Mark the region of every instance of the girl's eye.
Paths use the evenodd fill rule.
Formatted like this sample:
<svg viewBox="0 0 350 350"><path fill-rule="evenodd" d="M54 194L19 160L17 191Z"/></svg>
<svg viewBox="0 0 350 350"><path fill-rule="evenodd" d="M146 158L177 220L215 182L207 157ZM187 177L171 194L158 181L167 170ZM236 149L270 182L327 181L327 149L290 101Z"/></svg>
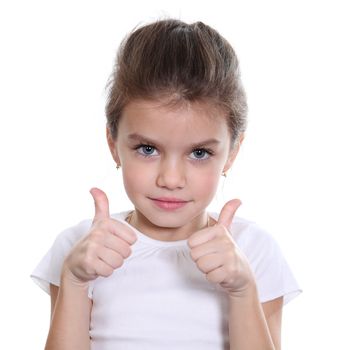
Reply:
<svg viewBox="0 0 350 350"><path fill-rule="evenodd" d="M202 148L201 149L197 149L192 152L196 157L195 160L201 161L209 159L213 153L211 150Z"/></svg>
<svg viewBox="0 0 350 350"><path fill-rule="evenodd" d="M207 160L214 154L211 150L203 148L199 148L201 149L195 149L190 153L195 155L194 159L193 157L190 158L196 161L203 161ZM140 144L133 148L137 151L137 153L140 155L147 158L158 154L153 154L156 149L155 147L150 145L144 144Z"/></svg>
<svg viewBox="0 0 350 350"><path fill-rule="evenodd" d="M150 145L139 145L134 148L137 150L142 150L142 152L137 152L141 155L145 157L150 157L155 149L156 148Z"/></svg>

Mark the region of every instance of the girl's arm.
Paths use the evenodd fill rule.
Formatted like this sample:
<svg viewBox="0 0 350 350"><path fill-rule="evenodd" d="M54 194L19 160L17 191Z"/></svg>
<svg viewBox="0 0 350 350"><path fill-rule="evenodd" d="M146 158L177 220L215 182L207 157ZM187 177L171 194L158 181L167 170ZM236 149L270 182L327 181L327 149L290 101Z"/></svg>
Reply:
<svg viewBox="0 0 350 350"><path fill-rule="evenodd" d="M228 292L229 304L229 328L230 350L280 350L281 326L283 297L261 304L259 298L255 277L247 258L237 245L229 231L234 215L240 204L240 200L231 200L224 205L217 220L214 225L193 233L187 241L190 248L191 257L201 271L205 274L208 281L218 284Z"/></svg>
<svg viewBox="0 0 350 350"><path fill-rule="evenodd" d="M266 350L280 350L281 310L283 303L283 299L279 298L267 303L261 304L258 298L258 294L256 288L252 288L249 293L245 293L241 296L229 296L229 303L230 307L229 312L229 326L230 350L249 350L253 349Z"/></svg>
<svg viewBox="0 0 350 350"><path fill-rule="evenodd" d="M50 284L50 289L51 307L51 312L50 325L51 323L55 306L59 290L59 287L55 286L57 285Z"/></svg>
<svg viewBox="0 0 350 350"><path fill-rule="evenodd" d="M51 323L46 345L44 350L66 350L70 349L81 350L90 350L90 338L89 334L90 320L90 316L92 303L87 294L87 287L72 283L69 279L65 279L64 274L61 279L61 284L60 288L54 287L49 288L53 291L52 298L52 312Z"/></svg>
<svg viewBox="0 0 350 350"><path fill-rule="evenodd" d="M90 231L75 244L64 260L61 271L60 288L50 287L52 300L51 306L52 310L51 323L45 350L90 350L90 318L92 303L88 296L89 282L100 276L107 277L123 264L124 260L131 255L131 245L136 242L137 236L131 229L122 223L110 218L108 199L103 191L96 189L90 190L95 202L95 214Z"/></svg>
<svg viewBox="0 0 350 350"><path fill-rule="evenodd" d="M282 318L283 300L283 296L267 302L262 303L262 307L264 312L265 318L267 322L272 339L276 350L281 350L281 332Z"/></svg>

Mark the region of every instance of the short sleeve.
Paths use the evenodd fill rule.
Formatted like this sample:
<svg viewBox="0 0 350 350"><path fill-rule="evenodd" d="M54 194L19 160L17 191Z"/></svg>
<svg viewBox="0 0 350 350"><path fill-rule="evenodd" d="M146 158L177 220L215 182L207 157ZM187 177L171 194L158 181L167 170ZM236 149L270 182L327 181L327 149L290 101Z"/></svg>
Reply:
<svg viewBox="0 0 350 350"><path fill-rule="evenodd" d="M254 223L250 223L247 227L240 232L236 242L248 259L251 267L254 273L259 295L260 302L266 302L284 296L284 305L286 304L302 292L288 263L287 262L279 245L272 235L267 232Z"/></svg>
<svg viewBox="0 0 350 350"><path fill-rule="evenodd" d="M86 234L91 226L91 220L84 220L74 226L67 228L58 234L51 247L42 258L31 274L30 276L34 282L46 292L50 295L50 284L58 286L60 285L60 279L62 266L65 258L76 242Z"/></svg>

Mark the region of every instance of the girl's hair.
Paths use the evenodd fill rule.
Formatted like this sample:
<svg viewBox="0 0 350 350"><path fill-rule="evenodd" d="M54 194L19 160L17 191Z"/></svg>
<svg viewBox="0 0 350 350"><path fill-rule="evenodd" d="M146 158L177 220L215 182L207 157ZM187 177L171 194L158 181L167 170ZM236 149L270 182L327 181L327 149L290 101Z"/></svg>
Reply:
<svg viewBox="0 0 350 350"><path fill-rule="evenodd" d="M162 100L167 97L167 106L173 106L186 102L202 102L209 103L225 114L231 135L231 147L233 147L239 134L245 131L247 122L247 104L245 92L241 83L238 59L231 45L217 31L201 22L190 24L174 19L165 19L146 25L134 30L124 38L118 50L114 68L106 86L109 91L105 110L107 119L107 126L110 130L113 139L116 139L118 132L118 124L124 108L129 101L137 99Z"/></svg>

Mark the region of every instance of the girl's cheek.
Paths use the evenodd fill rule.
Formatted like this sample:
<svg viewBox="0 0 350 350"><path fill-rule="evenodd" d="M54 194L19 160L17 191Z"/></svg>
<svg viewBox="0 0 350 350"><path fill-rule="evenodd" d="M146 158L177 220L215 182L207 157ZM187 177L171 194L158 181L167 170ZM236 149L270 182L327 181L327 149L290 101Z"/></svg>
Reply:
<svg viewBox="0 0 350 350"><path fill-rule="evenodd" d="M205 188L209 195L214 196L217 190L219 184L220 178L220 174L219 174L216 172L209 172L206 176L202 176L202 188Z"/></svg>
<svg viewBox="0 0 350 350"><path fill-rule="evenodd" d="M191 188L194 191L198 194L204 196L212 196L215 194L218 184L218 177L216 172L210 171L206 171L208 172L201 172L194 174L194 173L189 177L189 181L187 183Z"/></svg>
<svg viewBox="0 0 350 350"><path fill-rule="evenodd" d="M150 183L154 182L154 178L148 169L142 168L135 166L130 166L123 174L123 180L125 188L128 193L138 193L136 192L144 193L150 190Z"/></svg>

